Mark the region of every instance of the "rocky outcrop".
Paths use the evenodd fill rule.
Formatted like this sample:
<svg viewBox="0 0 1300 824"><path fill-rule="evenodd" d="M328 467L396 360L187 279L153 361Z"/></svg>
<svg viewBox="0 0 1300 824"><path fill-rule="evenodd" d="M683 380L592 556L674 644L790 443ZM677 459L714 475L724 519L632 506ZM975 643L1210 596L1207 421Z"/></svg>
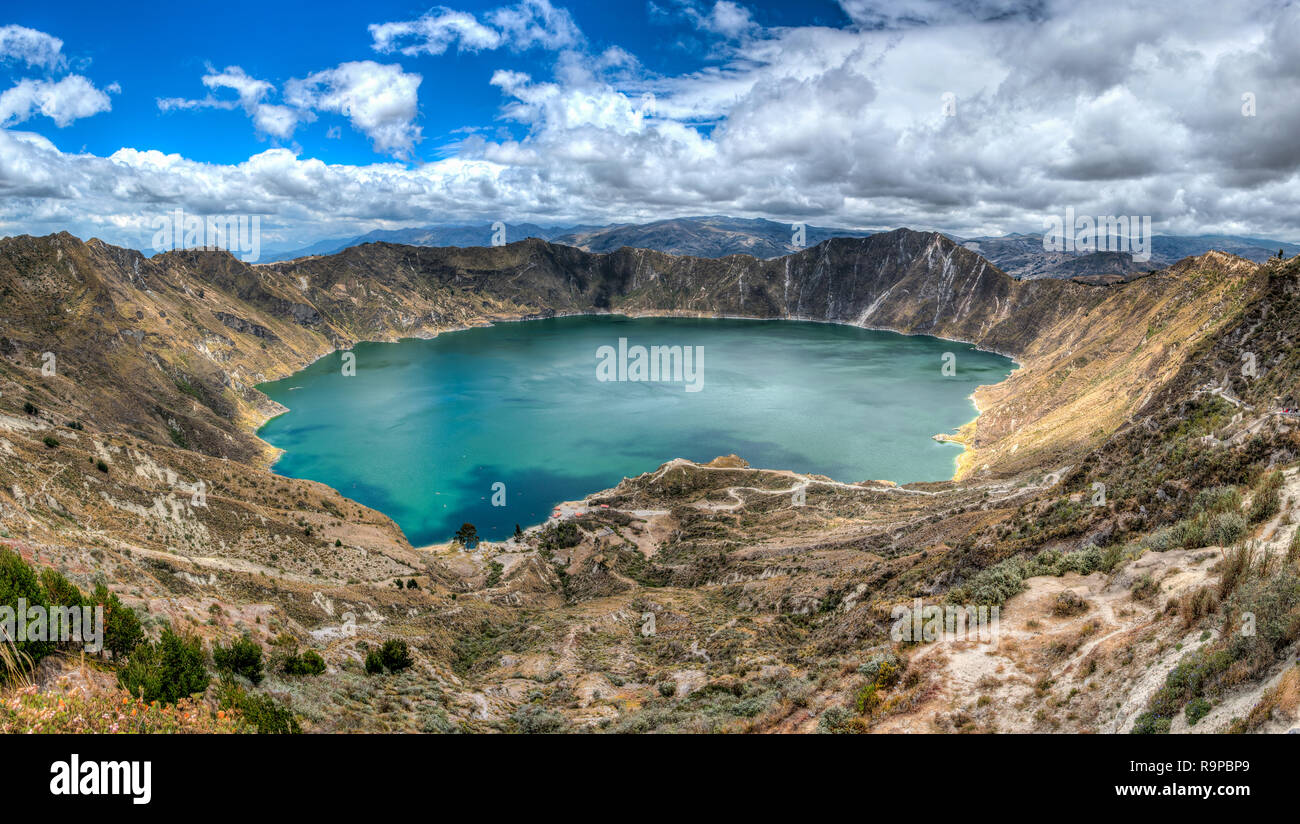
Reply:
<svg viewBox="0 0 1300 824"><path fill-rule="evenodd" d="M246 333L265 340L273 341L277 338L264 326L251 322L234 314L218 311L212 314L224 325L238 332Z"/></svg>

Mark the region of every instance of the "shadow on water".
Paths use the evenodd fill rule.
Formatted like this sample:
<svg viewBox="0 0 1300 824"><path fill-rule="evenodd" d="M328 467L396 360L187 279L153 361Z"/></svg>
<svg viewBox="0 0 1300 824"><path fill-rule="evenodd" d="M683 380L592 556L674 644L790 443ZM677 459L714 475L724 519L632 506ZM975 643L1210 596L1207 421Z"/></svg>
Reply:
<svg viewBox="0 0 1300 824"><path fill-rule="evenodd" d="M554 506L563 501L577 499L611 485L609 477L598 474L578 474L535 468L522 470L497 467L475 467L471 474L470 488L482 492L474 499L439 517L425 517L413 523L413 532L407 535L414 545L425 545L444 540L465 522L474 524L482 537L489 540L504 540L512 535L516 524L525 527L539 523L549 517ZM493 506L493 486L496 482L504 484L505 506Z"/></svg>

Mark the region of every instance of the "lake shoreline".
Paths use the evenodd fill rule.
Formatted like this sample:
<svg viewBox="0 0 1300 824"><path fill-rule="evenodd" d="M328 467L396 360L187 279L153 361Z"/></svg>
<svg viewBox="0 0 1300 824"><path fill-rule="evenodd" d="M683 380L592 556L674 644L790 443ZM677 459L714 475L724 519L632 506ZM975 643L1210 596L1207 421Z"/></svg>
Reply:
<svg viewBox="0 0 1300 824"><path fill-rule="evenodd" d="M284 449L272 445L265 437L267 427L283 417L289 410L290 399L286 397L282 389L273 399L265 393L268 384L286 381L330 355L348 351L360 344L399 343L403 342L432 341L452 332L467 331L475 329L487 329L509 323L520 323L531 320L555 320L581 318L590 318L594 319L611 318L625 319L629 321L665 319L663 320L691 320L710 321L714 320L733 321L740 321L750 325L758 321L796 321L800 326L825 327L838 327L912 339L931 338L931 344L930 349L933 350L935 344L957 343L967 347L972 351L1005 358L1001 353L980 347L972 342L942 338L932 335L920 333L903 333L890 329L865 326L844 322L819 320L814 318L799 317L795 318L758 318L742 316L721 315L693 312L654 312L648 313L608 312L572 312L568 313L549 313L541 315L526 315L502 317L498 316L484 318L482 323L476 323L440 330L435 334L419 334L376 340L358 341L347 348L340 347L324 353L312 360L312 363L278 380L261 382L256 385L257 390L280 407L281 412L261 423L255 431L260 440L277 453L275 459L272 463L272 468L276 473L290 477L306 477L313 480L318 480L336 488L342 494L348 495L346 491L350 484L331 483L329 473L314 476L309 472L303 475L300 471L297 475L291 467L282 472L274 469L278 466L283 466L282 459L286 453ZM837 470L832 466L824 463L791 461L788 464L777 460L763 459L761 453L757 455L750 455L746 457L754 457L756 461L764 466L770 465L776 471L784 469L822 474L823 469L828 474L844 478L845 482L854 483L866 482L856 473L844 471L844 466ZM936 474L927 478L923 476L920 480L909 481L899 480L904 482L900 485L905 488L910 484L925 484L949 482L955 480L956 474L960 471L962 457L971 451L971 446L959 437L945 436L952 439L948 442L960 444L962 448L961 453L953 457L948 469L940 476ZM707 461L711 457L702 453L696 454L690 452L679 454L680 449L670 446L663 456L653 458L657 467L665 462L691 454L690 460L697 459ZM989 380L987 385L995 385L1013 374L1021 366L1015 359L1007 358L1009 362L1005 372L1000 372L1000 380ZM894 477L898 477L898 470L902 465L897 464L900 454L905 454L896 449L892 448L883 453L882 460L895 462L895 468L891 471ZM839 340L834 336L815 335L808 342L821 346L837 347ZM394 509L390 507L386 510L382 505L377 507L373 502L365 505L371 508L376 508L393 518L395 514L407 521L406 517L401 516L402 508ZM966 398L971 404L977 420L979 413L979 409L975 399L975 391L982 389L985 384L978 384ZM925 349L919 351L903 349L899 354L910 358L927 357L924 353ZM740 336L736 340L743 340L743 328L738 331L729 331L725 329L715 330L710 329L706 334L736 334ZM864 446L864 442L848 434L840 436L833 432L829 432L825 437L847 437L849 442L857 441L857 446L860 451ZM926 384L930 388L921 390L922 395L917 397L917 402L926 403L920 400L927 392L931 393L936 391L935 384L932 380ZM870 358L864 362L865 368L878 370L890 368L877 363L873 366ZM581 497L587 497L607 487L602 487L588 489L583 492ZM787 374L803 371L803 367L797 366L792 370L788 364L784 367ZM896 438L883 442L897 444L911 442L911 435L905 441L901 441ZM768 340L766 336L755 340L763 340L769 345L779 345L779 340ZM585 327L578 327L580 334L593 335L592 330ZM493 453L491 449L484 453L481 449L478 454L484 454L489 464ZM891 423L882 430L877 431L893 431L900 428ZM769 441L769 445L780 450L776 445L782 443L779 437L774 441ZM744 435L745 431L736 434L741 439L735 443L743 444L746 439ZM298 452L299 456L310 461L311 450L306 453ZM905 380L903 385L907 385L906 379L895 376L886 378L887 381L896 380ZM959 433L966 428L968 424L964 424L955 428ZM887 392L883 397L897 397L896 393ZM759 423L759 428L751 431L757 433L765 431ZM884 407L880 407L876 404L871 404L872 408L887 409L889 404ZM284 443L290 451L296 450L292 444ZM746 451L742 444L732 451ZM925 459L931 466L934 461L934 456ZM926 431L923 436L927 438L931 437L933 433ZM850 351L846 350L843 357L851 357ZM569 489L567 497L572 496L575 490ZM361 480L362 475L358 474L358 483L366 483ZM841 421L847 420L842 415L837 419ZM581 463L579 469L590 464ZM835 386L832 382L822 386ZM870 387L874 384L868 383L863 387ZM846 402L855 403L850 397ZM867 480L879 481L879 477ZM543 515L540 509L535 515ZM797 336L795 340L801 340L802 336ZM899 482L890 480L891 485ZM883 355L888 356L888 352L884 350ZM807 457L811 457L814 453L808 453ZM628 470L624 470L622 475L626 475ZM766 422L771 422L766 418L762 418ZM820 448L824 451L826 447L824 445ZM867 459L870 463L876 459ZM337 475L337 466L333 471ZM633 470L633 475L640 470ZM756 353L754 357L762 357ZM840 378L832 378L833 382ZM578 421L583 418L579 414ZM772 402L769 395L768 403ZM626 409L623 414L629 414ZM594 466L600 466L598 461ZM422 544L429 542L421 540ZM867 375L873 374L868 370ZM906 429L905 423L901 428ZM421 534L418 538L425 538ZM295 386L290 390L299 388ZM354 483L351 488L356 488ZM851 336L848 340L854 340ZM464 351L472 351L471 348ZM917 384L918 388L923 384ZM978 380L978 376L973 379ZM773 437L769 434L768 438ZM820 442L825 443L824 439Z"/></svg>

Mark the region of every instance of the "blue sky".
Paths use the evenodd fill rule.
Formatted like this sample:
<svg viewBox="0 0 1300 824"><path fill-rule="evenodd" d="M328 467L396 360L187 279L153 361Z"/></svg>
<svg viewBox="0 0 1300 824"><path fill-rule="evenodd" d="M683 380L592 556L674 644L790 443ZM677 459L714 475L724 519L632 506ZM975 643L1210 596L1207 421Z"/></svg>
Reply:
<svg viewBox="0 0 1300 824"><path fill-rule="evenodd" d="M1300 5L1272 0L1157 0L1139 5L1123 0L837 0L745 2L738 0L510 0L433 6L387 3L264 3L13 6L0 15L0 235L70 231L141 249L158 214L259 215L267 247L297 245L384 228L470 222L605 223L713 213L863 228L907 226L973 235L1042 230L1046 218L1063 214L1151 215L1159 233L1224 232L1300 240Z"/></svg>
<svg viewBox="0 0 1300 824"><path fill-rule="evenodd" d="M467 128L501 130L522 138L527 128L498 119L503 95L489 84L494 72L503 65L544 78L552 72L554 51L539 47L510 50L506 61L497 50L474 52L451 49L440 55L375 54L367 26L378 21L412 20L438 6L396 2L338 3L275 3L233 0L178 13L179 3L106 4L101 2L71 2L12 9L4 20L63 39L67 62L102 87L115 82L122 88L111 96L112 113L80 119L61 129L47 119L30 122L27 127L53 140L65 151L85 151L107 156L123 146L145 147L211 163L237 163L270 146L294 147L328 163L362 164L392 158L336 114L297 128L290 139L257 133L239 110L160 111L157 99L201 99L206 91L200 80L210 70L239 65L248 75L277 85L344 62L381 59L422 75L418 96L423 141L402 159L414 162L435 160L452 150ZM635 56L647 72L674 76L720 62L689 17L671 0L659 4L585 1L564 4L594 52L616 45ZM747 7L761 25L848 25L850 20L836 3L811 0L797 3L752 3ZM494 2L464 2L454 6L481 18L503 4ZM0 75L9 85L30 74L22 64L9 60ZM227 89L219 98L234 101L238 95Z"/></svg>

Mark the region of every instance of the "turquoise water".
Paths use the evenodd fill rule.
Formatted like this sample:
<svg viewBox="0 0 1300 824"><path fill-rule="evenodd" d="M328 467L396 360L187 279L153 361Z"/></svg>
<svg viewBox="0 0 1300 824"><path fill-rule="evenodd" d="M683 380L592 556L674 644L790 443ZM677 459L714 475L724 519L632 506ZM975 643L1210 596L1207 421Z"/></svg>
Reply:
<svg viewBox="0 0 1300 824"><path fill-rule="evenodd" d="M756 467L790 469L850 482L879 478L903 483L951 478L961 447L934 442L932 434L951 431L976 416L970 396L977 385L1000 382L1014 366L1011 360L959 343L837 325L802 322L585 316L503 324L440 335L437 339L357 344L354 375L344 376L344 353L333 353L287 379L258 387L291 410L264 425L259 435L285 452L274 468L283 475L319 481L395 519L415 546L447 540L463 522L473 523L485 539L505 539L513 529L544 521L557 502L581 498L679 457L702 461L735 452ZM692 346L692 363L703 349L697 392L684 381L598 380L598 361L609 364L608 376L617 377L619 337L630 346ZM955 354L955 376L943 375L944 353ZM494 484L504 484L504 506L493 506Z"/></svg>

